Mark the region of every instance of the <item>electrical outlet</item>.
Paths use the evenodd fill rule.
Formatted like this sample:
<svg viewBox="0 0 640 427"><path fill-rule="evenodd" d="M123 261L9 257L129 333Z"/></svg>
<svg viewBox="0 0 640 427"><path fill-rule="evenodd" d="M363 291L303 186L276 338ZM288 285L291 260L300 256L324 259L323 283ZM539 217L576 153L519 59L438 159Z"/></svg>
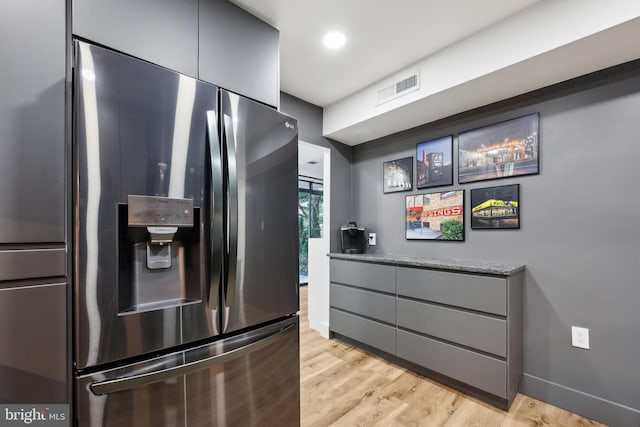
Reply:
<svg viewBox="0 0 640 427"><path fill-rule="evenodd" d="M376 244L376 233L369 233L369 245L371 246L375 246Z"/></svg>
<svg viewBox="0 0 640 427"><path fill-rule="evenodd" d="M571 327L572 335L572 346L589 350L590 347L589 338L589 329L587 328L573 326Z"/></svg>

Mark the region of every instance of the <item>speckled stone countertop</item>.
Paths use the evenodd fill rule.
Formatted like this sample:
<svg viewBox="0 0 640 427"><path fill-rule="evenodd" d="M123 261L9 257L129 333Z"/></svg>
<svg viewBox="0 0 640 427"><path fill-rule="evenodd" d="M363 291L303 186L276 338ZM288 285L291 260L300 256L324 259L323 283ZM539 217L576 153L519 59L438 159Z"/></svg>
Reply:
<svg viewBox="0 0 640 427"><path fill-rule="evenodd" d="M436 259L388 254L356 254L330 253L329 256L333 259L340 259L402 266L415 267L423 267L443 270L508 276L515 274L525 269L525 265L472 260L452 259Z"/></svg>

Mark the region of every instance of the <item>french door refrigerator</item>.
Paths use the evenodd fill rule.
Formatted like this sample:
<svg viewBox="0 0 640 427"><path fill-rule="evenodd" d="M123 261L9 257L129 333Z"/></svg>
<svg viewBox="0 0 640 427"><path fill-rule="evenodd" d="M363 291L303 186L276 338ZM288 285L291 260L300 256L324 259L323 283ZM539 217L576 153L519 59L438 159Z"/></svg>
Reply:
<svg viewBox="0 0 640 427"><path fill-rule="evenodd" d="M297 231L297 121L267 107L201 81L83 41L74 40L73 120L74 176L74 319L75 425L84 426L192 426L299 425L299 365Z"/></svg>

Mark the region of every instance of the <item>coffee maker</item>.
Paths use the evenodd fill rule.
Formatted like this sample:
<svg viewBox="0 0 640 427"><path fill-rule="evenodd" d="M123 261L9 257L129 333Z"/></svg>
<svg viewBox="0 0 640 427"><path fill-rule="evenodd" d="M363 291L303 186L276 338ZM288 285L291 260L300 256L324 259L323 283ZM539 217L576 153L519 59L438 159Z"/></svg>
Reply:
<svg viewBox="0 0 640 427"><path fill-rule="evenodd" d="M342 252L348 254L362 254L369 248L368 239L365 227L359 227L355 221L353 221L341 227L341 244Z"/></svg>

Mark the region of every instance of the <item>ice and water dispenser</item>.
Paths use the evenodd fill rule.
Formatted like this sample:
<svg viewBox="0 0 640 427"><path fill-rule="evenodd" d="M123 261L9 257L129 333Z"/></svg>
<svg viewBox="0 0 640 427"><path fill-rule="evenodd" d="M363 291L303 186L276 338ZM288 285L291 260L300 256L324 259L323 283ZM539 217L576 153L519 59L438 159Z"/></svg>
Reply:
<svg viewBox="0 0 640 427"><path fill-rule="evenodd" d="M148 311L201 301L201 292L200 285L203 274L199 220L200 210L193 206L193 199L129 195L126 205L118 204L118 279L119 292L118 305L120 314Z"/></svg>

